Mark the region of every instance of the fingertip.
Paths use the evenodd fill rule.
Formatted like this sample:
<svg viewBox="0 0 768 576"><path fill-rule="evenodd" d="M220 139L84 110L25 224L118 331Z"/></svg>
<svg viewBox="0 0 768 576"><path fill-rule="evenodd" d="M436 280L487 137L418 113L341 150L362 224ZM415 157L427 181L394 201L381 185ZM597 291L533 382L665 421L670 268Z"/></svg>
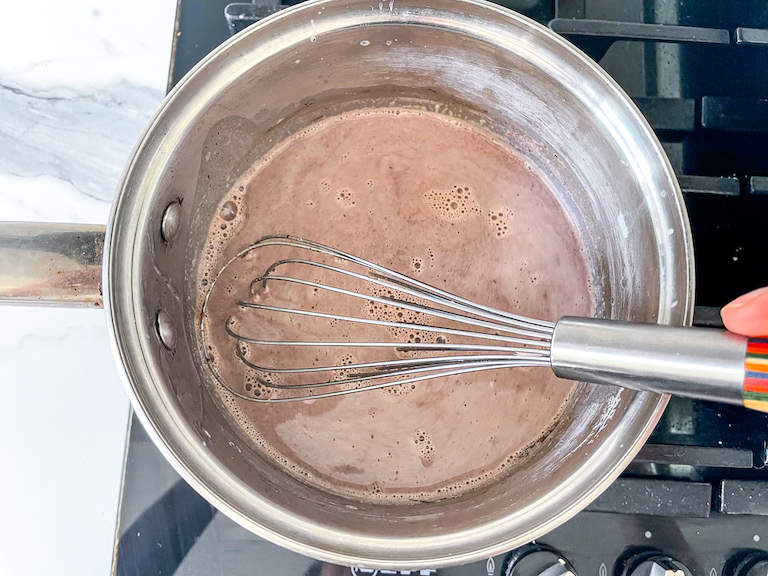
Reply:
<svg viewBox="0 0 768 576"><path fill-rule="evenodd" d="M752 337L764 336L768 335L768 287L755 290L736 299L721 310L721 317L726 328L730 331Z"/></svg>

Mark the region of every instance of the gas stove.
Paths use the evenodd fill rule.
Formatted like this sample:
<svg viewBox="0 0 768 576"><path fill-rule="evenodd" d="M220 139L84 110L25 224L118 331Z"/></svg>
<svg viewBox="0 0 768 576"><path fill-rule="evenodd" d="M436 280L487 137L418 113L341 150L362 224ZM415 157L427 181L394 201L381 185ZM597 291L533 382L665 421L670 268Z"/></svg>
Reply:
<svg viewBox="0 0 768 576"><path fill-rule="evenodd" d="M115 550L113 573L120 576L328 576L333 575L552 576L764 576L768 569L768 416L727 405L674 398L648 442L621 477L585 510L536 542L478 563L436 570L426 567L408 572L342 567L314 561L269 543L248 532L211 507L171 469L134 417L129 432ZM690 217L696 254L697 294L694 324L719 327L719 308L732 298L768 282L764 233L768 215L768 4L763 1L669 0L498 0L500 4L531 17L566 37L596 60L623 86L656 131L678 176ZM179 0L169 83L169 88L213 48L251 23L287 6L274 0L232 4L223 0Z"/></svg>

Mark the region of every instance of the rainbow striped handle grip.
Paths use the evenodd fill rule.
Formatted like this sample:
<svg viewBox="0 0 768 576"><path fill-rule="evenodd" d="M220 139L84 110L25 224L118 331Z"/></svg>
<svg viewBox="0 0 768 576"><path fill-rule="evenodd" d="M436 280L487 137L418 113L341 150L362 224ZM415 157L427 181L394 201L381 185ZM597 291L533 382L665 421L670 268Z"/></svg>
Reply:
<svg viewBox="0 0 768 576"><path fill-rule="evenodd" d="M745 375L742 394L744 406L748 408L768 413L768 338L750 338L747 343L747 348L745 362Z"/></svg>

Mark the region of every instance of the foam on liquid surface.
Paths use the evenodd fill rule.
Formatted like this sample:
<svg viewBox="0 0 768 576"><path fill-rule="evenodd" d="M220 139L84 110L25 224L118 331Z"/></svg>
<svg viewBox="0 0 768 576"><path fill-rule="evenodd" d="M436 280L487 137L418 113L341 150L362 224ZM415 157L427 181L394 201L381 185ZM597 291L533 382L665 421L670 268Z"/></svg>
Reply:
<svg viewBox="0 0 768 576"><path fill-rule="evenodd" d="M555 321L563 315L588 315L591 311L590 286L586 263L575 231L543 177L528 160L480 128L433 113L386 109L346 114L321 121L279 145L245 174L223 201L211 225L198 280L201 300L214 276L234 254L268 234L291 234L333 246L475 301L523 315ZM217 385L217 394L247 437L280 466L322 488L362 499L430 501L460 494L488 482L508 470L518 456L548 432L565 405L574 385L556 378L548 368L523 368L480 372L329 399L287 404L260 404L240 400ZM217 369L230 385L247 394L265 394L254 373L235 357L236 342L225 333L224 324L231 315L237 331L255 338L298 336L302 339L368 339L372 330L328 320L272 319L238 310L234 302L251 297L251 282L271 263L269 253L242 259L215 286L206 320L210 347ZM369 318L430 324L431 320L415 312L398 317L398 309L361 300L336 302L330 294L285 291L285 302ZM295 365L348 364L372 360L364 349L338 348L318 352L280 350L267 360ZM435 332L378 327L381 336L405 342L446 342L452 337ZM322 273L312 272L306 279L327 282Z"/></svg>

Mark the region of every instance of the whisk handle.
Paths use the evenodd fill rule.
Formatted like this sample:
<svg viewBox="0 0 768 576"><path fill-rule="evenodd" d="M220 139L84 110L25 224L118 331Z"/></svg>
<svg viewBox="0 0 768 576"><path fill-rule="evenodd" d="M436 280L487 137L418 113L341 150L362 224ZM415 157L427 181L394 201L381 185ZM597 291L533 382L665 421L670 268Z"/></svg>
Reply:
<svg viewBox="0 0 768 576"><path fill-rule="evenodd" d="M741 405L768 413L768 340L751 339L723 330L704 328L692 328L622 322L611 320L565 317L556 324L551 347L551 366L557 376L573 380L615 385L633 389Z"/></svg>

